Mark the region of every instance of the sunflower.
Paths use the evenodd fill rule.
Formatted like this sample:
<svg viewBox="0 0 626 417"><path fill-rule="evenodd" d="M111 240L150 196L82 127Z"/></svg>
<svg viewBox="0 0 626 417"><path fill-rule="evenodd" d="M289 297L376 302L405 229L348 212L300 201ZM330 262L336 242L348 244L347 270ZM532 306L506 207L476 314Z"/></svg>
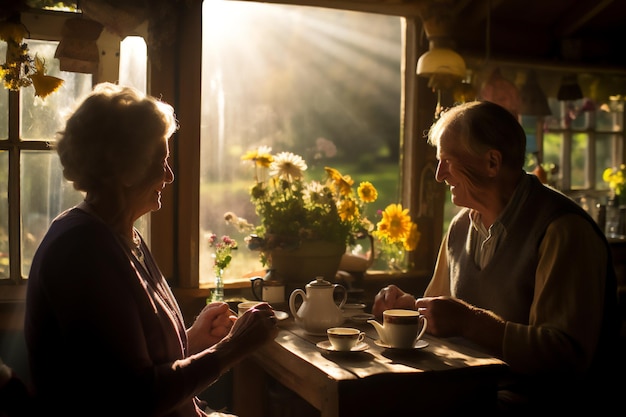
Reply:
<svg viewBox="0 0 626 417"><path fill-rule="evenodd" d="M412 223L410 231L408 237L404 240L403 245L405 250L410 251L414 250L418 245L420 240L421 234L418 229L417 224Z"/></svg>
<svg viewBox="0 0 626 417"><path fill-rule="evenodd" d="M359 186L357 192L360 199L367 203L375 202L378 197L378 193L375 187L368 181L363 181Z"/></svg>
<svg viewBox="0 0 626 417"><path fill-rule="evenodd" d="M378 229L376 233L380 239L384 239L389 243L404 242L410 234L412 225L411 217L408 213L409 209L403 209L401 204L389 204L382 213L382 220L377 225Z"/></svg>
<svg viewBox="0 0 626 417"><path fill-rule="evenodd" d="M243 155L241 158L243 161L250 160L254 161L257 166L268 168L273 161L273 157L271 154L271 148L266 146L262 146L257 149L252 150Z"/></svg>
<svg viewBox="0 0 626 417"><path fill-rule="evenodd" d="M352 193L352 187L354 183L353 179L348 175L343 175L337 170L333 168L329 167L325 167L325 170L327 173L331 182L335 188L337 193L341 196L350 196Z"/></svg>
<svg viewBox="0 0 626 417"><path fill-rule="evenodd" d="M338 212L342 220L346 221L350 221L357 218L359 216L359 212L358 207L356 203L353 199L348 199L341 201L338 205Z"/></svg>
<svg viewBox="0 0 626 417"><path fill-rule="evenodd" d="M626 165L622 164L619 169L615 168L608 168L604 170L602 177L604 181L608 183L611 190L617 195L621 195L626 187Z"/></svg>

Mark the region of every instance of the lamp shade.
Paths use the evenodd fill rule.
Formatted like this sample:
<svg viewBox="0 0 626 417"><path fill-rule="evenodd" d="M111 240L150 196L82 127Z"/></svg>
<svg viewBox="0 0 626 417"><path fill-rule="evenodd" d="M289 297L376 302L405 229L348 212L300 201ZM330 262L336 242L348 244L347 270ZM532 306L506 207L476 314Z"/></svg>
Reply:
<svg viewBox="0 0 626 417"><path fill-rule="evenodd" d="M520 112L522 115L537 116L547 116L552 114L548 101L538 82L536 74L534 71L530 71L525 82L520 89L520 100L521 98Z"/></svg>
<svg viewBox="0 0 626 417"><path fill-rule="evenodd" d="M557 98L561 101L572 101L584 98L583 97L583 94L577 78L576 74L566 74L563 78L557 94Z"/></svg>
<svg viewBox="0 0 626 417"><path fill-rule="evenodd" d="M435 75L444 75L456 77L463 79L466 75L466 64L462 57L457 53L451 49L447 48L441 48L435 47L424 53L418 60L416 73L421 76L428 77Z"/></svg>

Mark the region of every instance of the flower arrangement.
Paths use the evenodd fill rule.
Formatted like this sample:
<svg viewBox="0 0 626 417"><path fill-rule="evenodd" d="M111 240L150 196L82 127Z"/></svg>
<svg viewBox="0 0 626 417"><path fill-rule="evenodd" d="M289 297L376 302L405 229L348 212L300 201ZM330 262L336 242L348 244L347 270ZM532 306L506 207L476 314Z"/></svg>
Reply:
<svg viewBox="0 0 626 417"><path fill-rule="evenodd" d="M5 21L7 22L0 22L0 40L7 41L7 46L6 59L4 64L0 65L0 76L6 89L16 91L21 88L33 85L35 91L35 95L43 99L60 88L64 81L59 78L47 75L45 61L37 55L33 58L29 52L28 46L22 39L30 35L24 25L18 22Z"/></svg>
<svg viewBox="0 0 626 417"><path fill-rule="evenodd" d="M402 269L402 262L406 251L413 251L418 245L421 235L416 224L412 221L407 209L403 208L401 204L389 204L382 213L382 217L381 221L377 223L377 229L371 233L378 239L381 254L388 264L391 269Z"/></svg>
<svg viewBox="0 0 626 417"><path fill-rule="evenodd" d="M303 157L289 152L283 152L273 155L270 147L260 147L243 155L241 160L252 162L255 182L250 191L250 198L262 223L256 226L232 212L225 213L225 220L241 230L251 232L246 241L249 249L261 251L261 263L269 265L268 252L275 248L295 248L304 240L322 240L349 246L354 244L358 238L373 234L384 243L396 247L400 245L409 250L413 250L419 238L417 227L411 220L407 209L403 210L401 205L392 204L382 212L382 219L376 226L366 215L367 206L377 200L379 191L368 181L360 182L355 192L353 179L331 167L325 167L325 179L305 181L304 174L308 167Z"/></svg>
<svg viewBox="0 0 626 417"><path fill-rule="evenodd" d="M602 177L604 181L608 183L611 190L614 196L621 196L626 189L626 165L621 164L619 168L606 168L603 173Z"/></svg>
<svg viewBox="0 0 626 417"><path fill-rule="evenodd" d="M228 266L232 259L231 251L239 249L236 241L228 236L225 235L218 239L217 234L211 233L208 237L208 242L210 247L214 248L214 270L216 278L216 287L212 296L212 301L223 301L223 285L222 276L224 271Z"/></svg>

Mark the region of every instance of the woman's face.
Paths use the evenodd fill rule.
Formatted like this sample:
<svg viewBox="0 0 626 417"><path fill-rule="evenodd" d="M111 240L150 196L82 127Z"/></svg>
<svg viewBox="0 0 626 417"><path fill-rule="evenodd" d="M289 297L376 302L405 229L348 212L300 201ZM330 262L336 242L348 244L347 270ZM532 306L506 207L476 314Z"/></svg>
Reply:
<svg viewBox="0 0 626 417"><path fill-rule="evenodd" d="M128 189L129 193L128 197L135 220L143 215L152 211L158 211L161 207L161 192L167 184L173 183L174 175L168 161L169 155L169 141L164 139L156 149L150 167L146 170L146 174L143 180Z"/></svg>

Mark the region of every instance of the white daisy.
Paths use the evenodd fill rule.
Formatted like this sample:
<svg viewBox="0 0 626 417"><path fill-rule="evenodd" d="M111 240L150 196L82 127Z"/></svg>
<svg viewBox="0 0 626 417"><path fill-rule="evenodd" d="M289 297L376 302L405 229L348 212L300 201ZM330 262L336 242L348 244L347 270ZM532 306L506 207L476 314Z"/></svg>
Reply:
<svg viewBox="0 0 626 417"><path fill-rule="evenodd" d="M270 166L270 176L277 176L285 180L290 181L301 178L303 177L303 173L307 168L305 161L298 155L288 152L281 152L275 156L273 161Z"/></svg>

